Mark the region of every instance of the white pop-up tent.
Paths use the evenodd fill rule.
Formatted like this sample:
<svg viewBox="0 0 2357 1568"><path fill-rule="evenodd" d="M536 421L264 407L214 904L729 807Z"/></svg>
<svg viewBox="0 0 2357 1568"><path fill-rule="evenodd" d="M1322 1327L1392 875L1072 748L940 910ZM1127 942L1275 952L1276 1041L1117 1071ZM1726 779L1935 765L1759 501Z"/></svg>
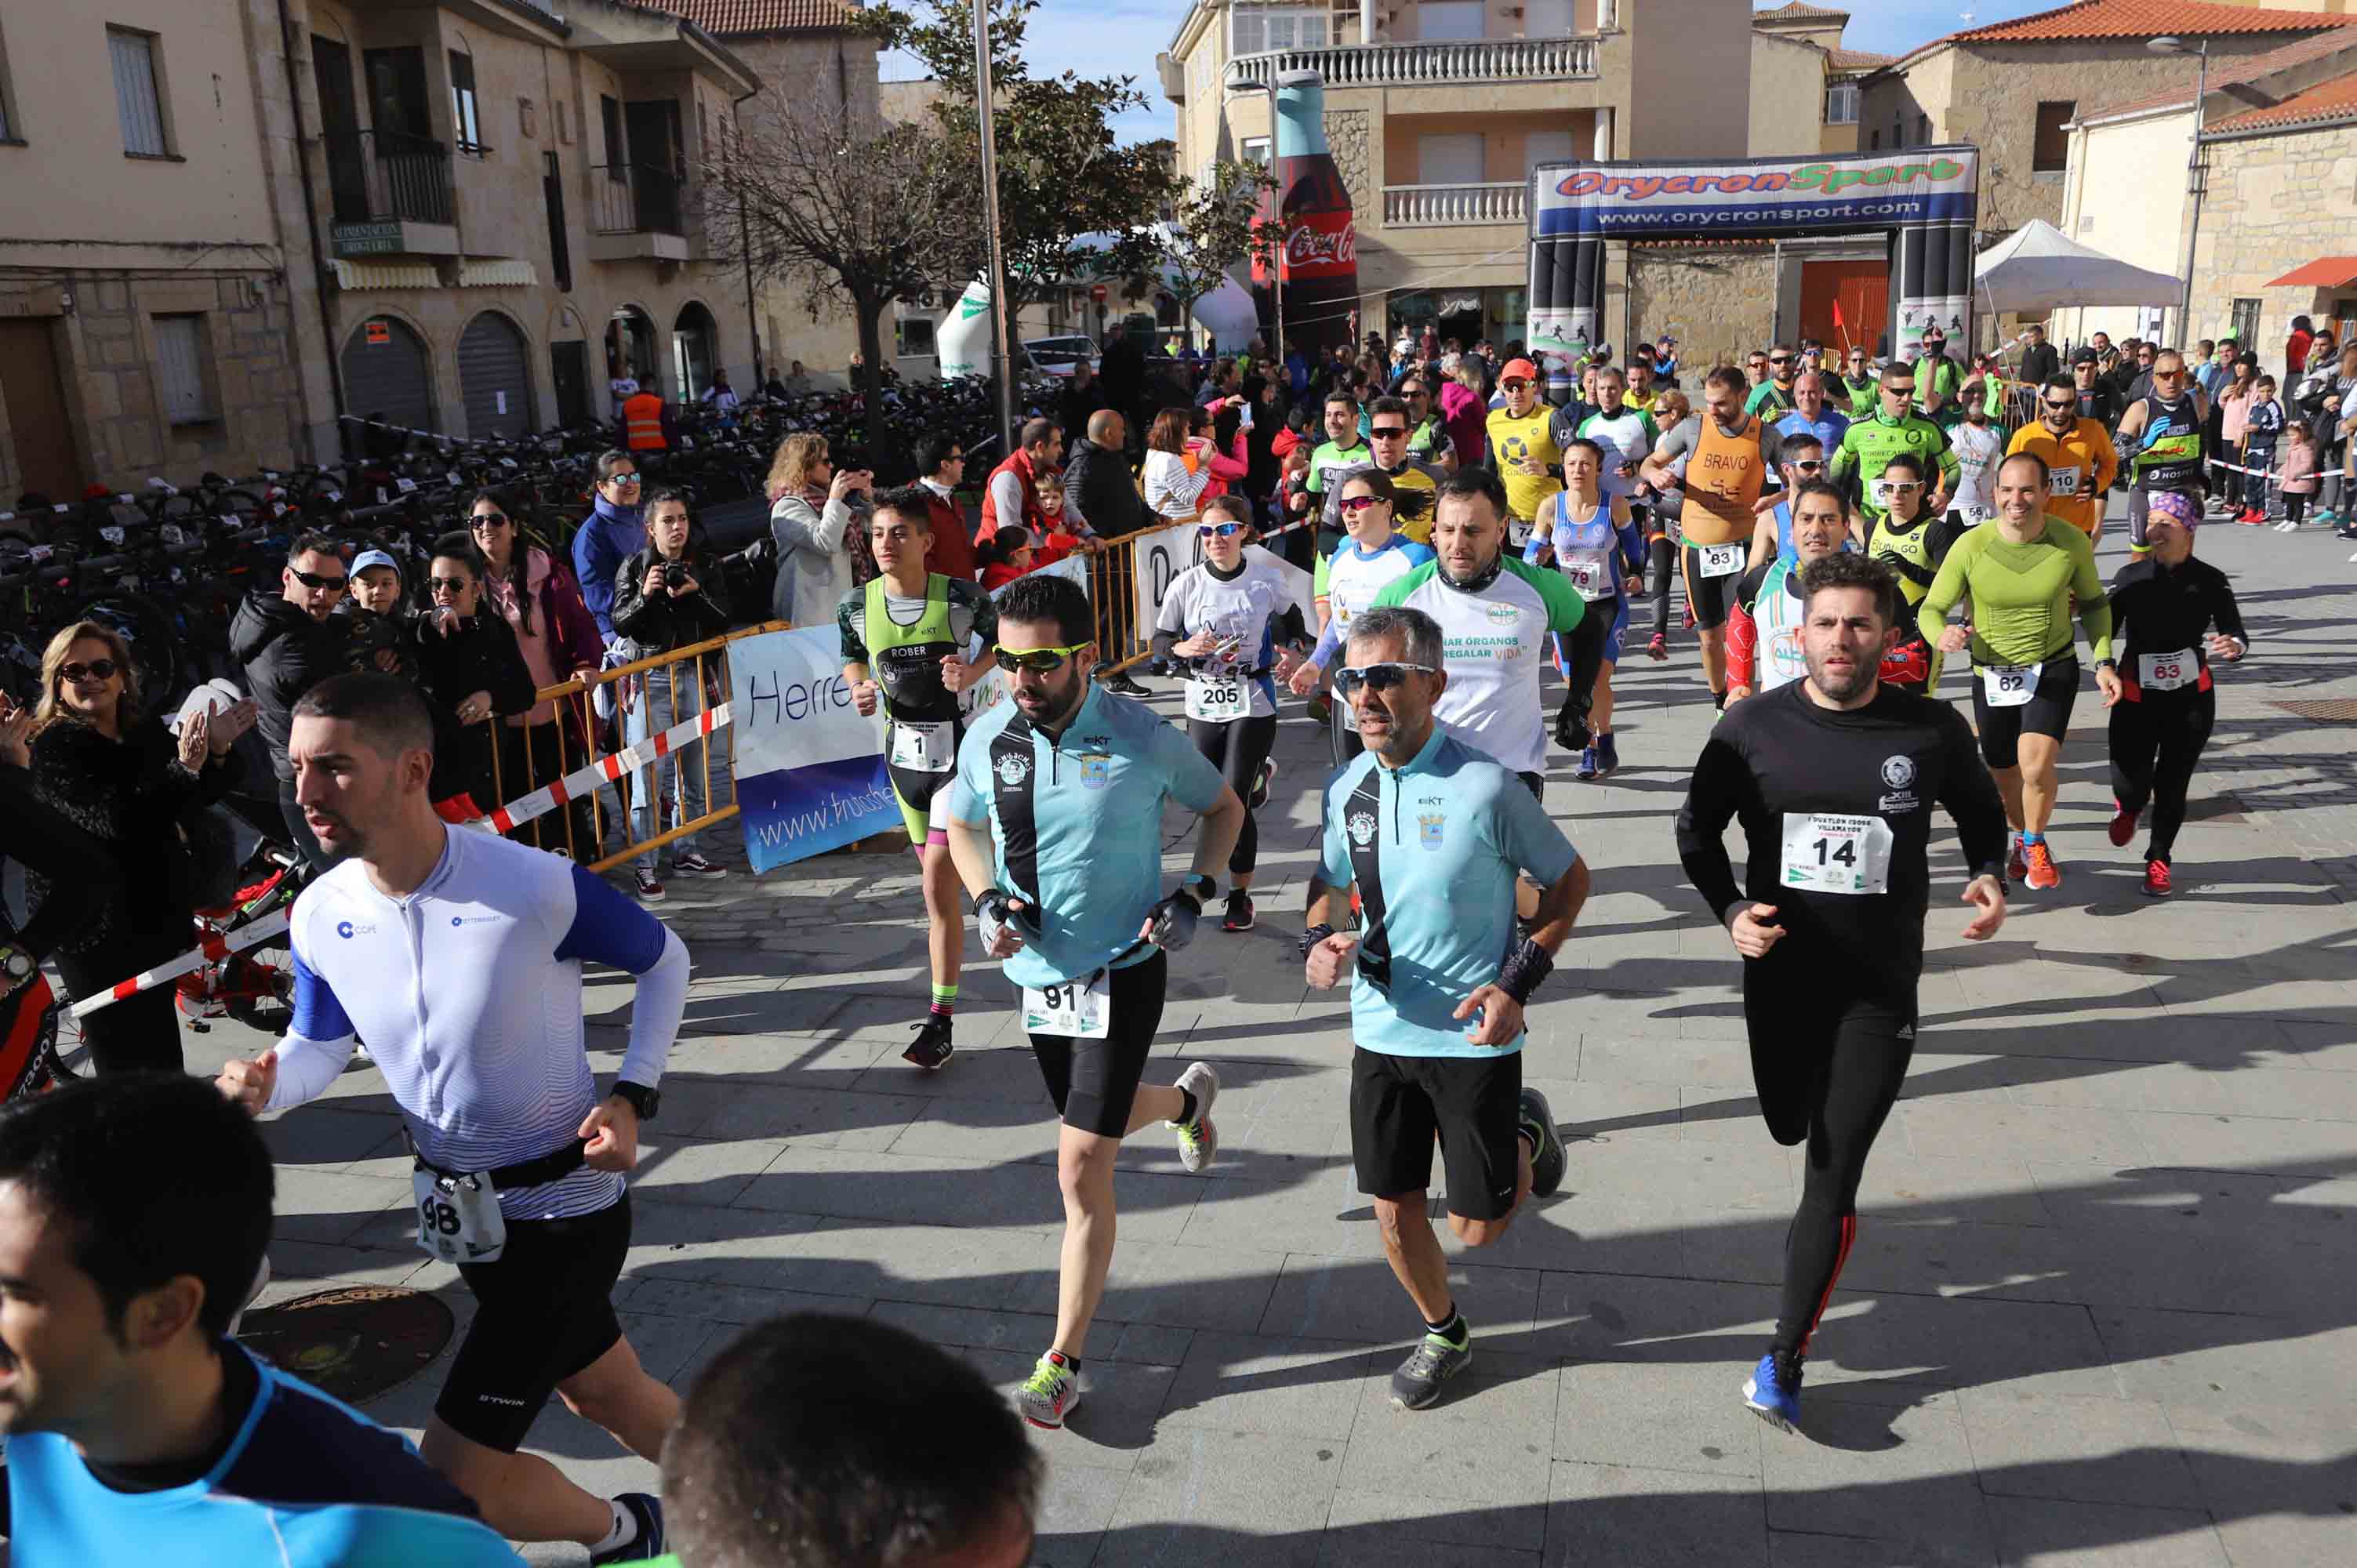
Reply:
<svg viewBox="0 0 2357 1568"><path fill-rule="evenodd" d="M2084 306L2174 306L2184 296L2181 278L2134 265L2074 242L2043 220L2033 220L1975 260L1975 285L1992 312L2038 317L2054 309Z"/></svg>

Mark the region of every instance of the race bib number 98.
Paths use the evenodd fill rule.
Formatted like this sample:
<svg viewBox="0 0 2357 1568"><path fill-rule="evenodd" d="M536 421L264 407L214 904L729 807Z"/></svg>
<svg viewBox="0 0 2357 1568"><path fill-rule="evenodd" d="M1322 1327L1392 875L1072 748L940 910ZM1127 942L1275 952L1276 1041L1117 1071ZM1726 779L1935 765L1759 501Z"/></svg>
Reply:
<svg viewBox="0 0 2357 1568"><path fill-rule="evenodd" d="M1787 812L1784 821L1781 885L1788 888L1841 895L1873 895L1886 893L1893 836L1886 821L1880 817Z"/></svg>

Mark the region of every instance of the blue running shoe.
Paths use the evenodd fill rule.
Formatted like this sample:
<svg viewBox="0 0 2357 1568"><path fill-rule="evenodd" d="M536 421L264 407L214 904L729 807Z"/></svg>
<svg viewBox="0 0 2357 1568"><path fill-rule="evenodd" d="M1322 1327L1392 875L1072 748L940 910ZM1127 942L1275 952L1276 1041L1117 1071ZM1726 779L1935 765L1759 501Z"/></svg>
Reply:
<svg viewBox="0 0 2357 1568"><path fill-rule="evenodd" d="M631 1514L638 1529L631 1541L609 1552L592 1555L593 1568L607 1564L652 1561L666 1555L665 1528L662 1505L658 1497L642 1493L619 1494L613 1500Z"/></svg>
<svg viewBox="0 0 2357 1568"><path fill-rule="evenodd" d="M1575 776L1578 780L1587 781L1596 779L1598 772L1598 748L1592 745L1583 748Z"/></svg>
<svg viewBox="0 0 2357 1568"><path fill-rule="evenodd" d="M1798 1358L1781 1359L1772 1351L1763 1356L1744 1388L1745 1404L1768 1423L1786 1432L1798 1431L1803 1366Z"/></svg>
<svg viewBox="0 0 2357 1568"><path fill-rule="evenodd" d="M1620 767L1615 736L1609 732L1598 734L1595 738L1595 756L1598 778L1608 777Z"/></svg>

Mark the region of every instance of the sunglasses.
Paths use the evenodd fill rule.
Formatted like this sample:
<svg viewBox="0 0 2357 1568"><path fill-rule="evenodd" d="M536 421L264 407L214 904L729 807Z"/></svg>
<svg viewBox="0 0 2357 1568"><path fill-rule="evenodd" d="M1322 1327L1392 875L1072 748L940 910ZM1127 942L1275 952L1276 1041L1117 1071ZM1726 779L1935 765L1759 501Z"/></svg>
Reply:
<svg viewBox="0 0 2357 1568"><path fill-rule="evenodd" d="M1090 645L1085 643L1037 650L1015 650L995 645L994 651L1000 670L1011 673L1020 670L1036 673L1049 673L1060 669L1071 656Z"/></svg>
<svg viewBox="0 0 2357 1568"><path fill-rule="evenodd" d="M1415 663L1386 661L1362 666L1343 666L1333 671L1333 685L1336 692L1346 698L1353 695L1361 686L1379 694L1393 691L1401 686L1411 673L1426 674L1436 673L1434 667Z"/></svg>
<svg viewBox="0 0 2357 1568"><path fill-rule="evenodd" d="M1216 524L1210 523L1199 524L1196 532L1199 539L1219 538L1223 539L1231 538L1243 532L1246 525L1240 522L1229 521Z"/></svg>
<svg viewBox="0 0 2357 1568"><path fill-rule="evenodd" d="M1767 361L1770 365L1787 364L1792 362L1792 356L1770 356Z"/></svg>
<svg viewBox="0 0 2357 1568"><path fill-rule="evenodd" d="M634 472L611 477L604 482L619 487L626 487L640 484L642 477Z"/></svg>
<svg viewBox="0 0 2357 1568"><path fill-rule="evenodd" d="M299 583L311 589L329 589L340 592L346 587L349 580L346 576L324 576L290 567L289 571Z"/></svg>
<svg viewBox="0 0 2357 1568"><path fill-rule="evenodd" d="M2154 380L2181 380L2187 372L2181 370L2163 371L2156 371L2154 374Z"/></svg>
<svg viewBox="0 0 2357 1568"><path fill-rule="evenodd" d="M1817 460L1797 460L1792 465L1798 473L1814 473L1820 471L1824 467L1823 459Z"/></svg>
<svg viewBox="0 0 2357 1568"><path fill-rule="evenodd" d="M1916 384L1911 383L1885 383L1882 389L1885 393L1899 395L1904 397L1910 397L1916 392Z"/></svg>
<svg viewBox="0 0 2357 1568"><path fill-rule="evenodd" d="M1912 494L1922 488L1920 481L1879 481L1877 488L1885 495L1900 495Z"/></svg>
<svg viewBox="0 0 2357 1568"><path fill-rule="evenodd" d="M1503 390L1511 392L1523 389L1531 384L1528 381L1519 378L1504 381L1501 383Z"/></svg>
<svg viewBox="0 0 2357 1568"><path fill-rule="evenodd" d="M1406 427L1373 427L1370 433L1374 438L1394 439L1405 439L1408 434Z"/></svg>
<svg viewBox="0 0 2357 1568"><path fill-rule="evenodd" d="M2052 400L2041 400L2043 408L2050 411L2062 412L2075 411L2077 404L2075 400L2056 401Z"/></svg>
<svg viewBox="0 0 2357 1568"><path fill-rule="evenodd" d="M496 512L477 514L470 519L470 528L477 530L491 529L506 525L509 520L505 513Z"/></svg>
<svg viewBox="0 0 2357 1568"><path fill-rule="evenodd" d="M430 591L437 596L447 593L454 596L462 593L472 585L472 579L466 577L437 576L430 578Z"/></svg>
<svg viewBox="0 0 2357 1568"><path fill-rule="evenodd" d="M77 662L68 663L60 667L59 673L62 682L79 683L85 680L109 681L117 673L118 666L113 660L102 658L86 664Z"/></svg>
<svg viewBox="0 0 2357 1568"><path fill-rule="evenodd" d="M1381 498L1371 495L1341 498L1338 503L1338 510L1344 514L1353 515L1383 502Z"/></svg>

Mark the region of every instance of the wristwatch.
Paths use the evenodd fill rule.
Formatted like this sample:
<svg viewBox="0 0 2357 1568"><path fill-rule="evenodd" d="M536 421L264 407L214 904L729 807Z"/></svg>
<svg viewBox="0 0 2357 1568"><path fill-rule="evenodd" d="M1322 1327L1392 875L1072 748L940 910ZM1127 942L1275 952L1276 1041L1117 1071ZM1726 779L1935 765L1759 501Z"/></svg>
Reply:
<svg viewBox="0 0 2357 1568"><path fill-rule="evenodd" d="M651 1122L658 1117L662 1096L659 1090L627 1080L617 1079L612 1088L610 1096L622 1099L631 1106L640 1122Z"/></svg>
<svg viewBox="0 0 2357 1568"><path fill-rule="evenodd" d="M1200 903L1206 903L1214 896L1217 886L1216 879L1208 875L1196 873L1182 878L1180 885L1181 889L1194 896Z"/></svg>
<svg viewBox="0 0 2357 1568"><path fill-rule="evenodd" d="M32 978L38 972L38 963L27 950L14 943L0 944L0 993L11 991Z"/></svg>

